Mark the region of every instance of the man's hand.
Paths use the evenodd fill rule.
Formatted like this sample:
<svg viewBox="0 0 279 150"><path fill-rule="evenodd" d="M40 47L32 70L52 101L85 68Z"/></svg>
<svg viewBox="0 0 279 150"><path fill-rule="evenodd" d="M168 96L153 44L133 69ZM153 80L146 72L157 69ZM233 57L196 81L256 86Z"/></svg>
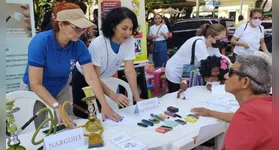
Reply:
<svg viewBox="0 0 279 150"><path fill-rule="evenodd" d="M126 95L120 94L115 94L112 99L113 100L119 105L122 107L124 107L129 106L129 101L128 97L124 96Z"/></svg>
<svg viewBox="0 0 279 150"><path fill-rule="evenodd" d="M102 114L102 118L104 122L106 118L108 118L116 122L122 121L122 117L118 114L112 110L112 108L108 105L106 106L102 106L102 111L101 109Z"/></svg>
<svg viewBox="0 0 279 150"><path fill-rule="evenodd" d="M192 112L199 116L207 117L211 117L210 114L211 110L209 109L207 109L202 107L199 107L191 109L191 113Z"/></svg>

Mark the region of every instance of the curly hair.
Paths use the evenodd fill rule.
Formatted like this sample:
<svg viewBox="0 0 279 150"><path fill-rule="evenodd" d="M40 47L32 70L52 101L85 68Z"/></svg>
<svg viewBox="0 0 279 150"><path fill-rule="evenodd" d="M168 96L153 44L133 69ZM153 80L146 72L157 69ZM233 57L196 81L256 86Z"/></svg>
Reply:
<svg viewBox="0 0 279 150"><path fill-rule="evenodd" d="M229 67L228 69L228 61L226 64L227 66L225 70L224 71L221 67L221 63L222 59L224 59L226 58L218 57L214 55L215 56L208 56L207 59L203 60L201 60L201 64L199 68L200 73L203 78L208 77L212 76L211 75L212 69L216 67L218 67L220 69L219 80L221 81L225 80L224 76L228 71Z"/></svg>

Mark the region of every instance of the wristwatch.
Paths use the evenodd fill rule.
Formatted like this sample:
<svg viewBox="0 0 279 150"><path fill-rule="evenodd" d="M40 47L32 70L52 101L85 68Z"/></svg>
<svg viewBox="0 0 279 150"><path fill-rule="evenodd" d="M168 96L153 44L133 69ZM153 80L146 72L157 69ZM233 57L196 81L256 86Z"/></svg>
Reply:
<svg viewBox="0 0 279 150"><path fill-rule="evenodd" d="M54 102L52 105L54 110L58 108L60 104L58 102Z"/></svg>

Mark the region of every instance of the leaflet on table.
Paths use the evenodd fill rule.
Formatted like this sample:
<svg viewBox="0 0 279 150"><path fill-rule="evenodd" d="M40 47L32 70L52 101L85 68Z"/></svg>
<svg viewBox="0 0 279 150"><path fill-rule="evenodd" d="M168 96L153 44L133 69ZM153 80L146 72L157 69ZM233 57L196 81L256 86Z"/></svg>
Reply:
<svg viewBox="0 0 279 150"><path fill-rule="evenodd" d="M113 137L111 140L113 143L123 150L146 150L148 149L147 145L145 145L141 143L130 138L126 133L123 132Z"/></svg>
<svg viewBox="0 0 279 150"><path fill-rule="evenodd" d="M225 129L225 123L221 122L219 123L213 124L201 127L199 131L199 134L198 134L196 142L198 143L199 142L203 142L201 141L205 140L216 133L220 133L218 132L223 129L224 127Z"/></svg>
<svg viewBox="0 0 279 150"><path fill-rule="evenodd" d="M110 119L106 119L103 123L102 121L103 125L109 125L116 126L123 125L136 124L137 122L136 120L129 116L125 113L121 112L116 112L123 118L122 121L118 122L113 121ZM101 119L102 117L100 113L99 115L98 113L97 118Z"/></svg>
<svg viewBox="0 0 279 150"><path fill-rule="evenodd" d="M140 116L140 114L153 111L159 108L159 101L157 97L153 98L145 100L144 100L137 102L134 112L135 114L139 114Z"/></svg>
<svg viewBox="0 0 279 150"><path fill-rule="evenodd" d="M204 107L210 109L221 111L228 112L233 112L239 108L239 104L238 103L233 96L232 98L231 96L226 94L226 95L213 96L205 99L201 101L201 105L197 106L198 107Z"/></svg>
<svg viewBox="0 0 279 150"><path fill-rule="evenodd" d="M227 93L225 90L225 85L216 85L212 84L212 94L217 95L222 95Z"/></svg>

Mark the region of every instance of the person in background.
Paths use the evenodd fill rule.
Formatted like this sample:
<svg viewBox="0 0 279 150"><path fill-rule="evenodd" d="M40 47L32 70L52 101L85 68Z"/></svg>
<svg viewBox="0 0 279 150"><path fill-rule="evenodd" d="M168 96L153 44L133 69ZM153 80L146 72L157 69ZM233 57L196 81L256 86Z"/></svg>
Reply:
<svg viewBox="0 0 279 150"><path fill-rule="evenodd" d="M259 51L260 47L262 48L263 52L267 53L268 54L269 53L264 40L264 28L261 24L261 21L263 17L263 13L262 9L256 8L250 11L250 20L251 21L246 24L242 24L235 32L231 40L231 43L235 45L233 52L234 58L235 58L239 55L250 55L254 53L255 51Z"/></svg>
<svg viewBox="0 0 279 150"><path fill-rule="evenodd" d="M93 30L97 30L94 32L96 32L95 36L98 37L99 36L99 32L98 19L98 9L94 9L93 14L94 19L93 22L96 26L97 27Z"/></svg>
<svg viewBox="0 0 279 150"><path fill-rule="evenodd" d="M151 26L149 31L148 40L153 41L154 41L154 48L153 57L154 67L161 67L166 64L168 55L167 54L167 45L166 41L169 37L168 33L169 31L166 25L162 23L163 18L160 14L156 14L154 17L154 20L155 24Z"/></svg>
<svg viewBox="0 0 279 150"><path fill-rule="evenodd" d="M226 29L226 36L223 41L224 41L220 48L219 48L221 52L222 55L226 56L226 50L229 40L228 39L229 33L229 29L227 28L226 21L224 20L220 20L220 24L224 26Z"/></svg>
<svg viewBox="0 0 279 150"><path fill-rule="evenodd" d="M90 43L90 39L93 38L94 34L93 30L93 26L96 26L94 25L89 27L88 27L83 33L80 38L85 44L87 47L88 47ZM84 13L85 15L87 11L87 5L83 2L77 1L79 2L75 2L75 4L79 6Z"/></svg>
<svg viewBox="0 0 279 150"><path fill-rule="evenodd" d="M178 91L180 88L180 83L182 83L183 66L188 64L189 66L191 62L192 45L193 47L194 42L196 42L195 47L194 61L194 65L199 66L201 60L206 59L209 55L213 55L220 56L220 52L218 48L222 45L222 41L225 37L226 35L226 31L224 27L222 25L218 24L214 24L210 25L209 24L205 24L200 27L200 28L197 33L197 36L194 37L187 40L173 56L167 61L165 73L168 81L168 85L169 93ZM187 87L187 83L183 83L186 84Z"/></svg>
<svg viewBox="0 0 279 150"><path fill-rule="evenodd" d="M229 66L229 64L226 58L218 57L214 55L215 56L208 56L207 59L203 60L201 60L201 64L199 68L200 73L206 83L206 88L211 91L212 87L213 84L216 83L220 84L224 84L225 80L224 75L228 72Z"/></svg>
<svg viewBox="0 0 279 150"><path fill-rule="evenodd" d="M108 105L105 100L103 91L94 68L91 63L91 56L85 44L79 39L85 28L92 26L91 22L85 18L85 16L80 7L72 3L56 3L53 10L53 14L55 18L53 22L53 29L39 33L32 39L28 47L28 61L21 85L21 90L30 90L37 94L46 104L54 109L59 125L62 119L61 114L61 104L70 99L69 86L69 76L71 72L71 69L74 65L76 61L78 61L85 75L86 82L92 87L93 91L98 98L100 103L104 105L102 112L103 117L107 116L111 118L115 111L106 106ZM34 114L46 106L42 103L38 101L35 103ZM36 128L44 120L46 115L41 115L35 119ZM75 124L71 118L67 117L73 124ZM66 112L70 113L70 109Z"/></svg>
<svg viewBox="0 0 279 150"><path fill-rule="evenodd" d="M234 114L232 118L224 139L223 146L222 150L252 150L274 149L272 142L273 113L272 112L272 98L269 94L271 86L272 80L272 71L271 66L266 60L261 57L252 55L244 55L238 57L236 63L230 68L229 73L224 77L227 79L225 83L225 90L230 93L234 95L240 106L238 110ZM191 110L195 112L197 110ZM238 139L241 137L241 140Z"/></svg>
<svg viewBox="0 0 279 150"><path fill-rule="evenodd" d="M240 25L245 24L246 24L246 20L245 22L243 15L239 15L238 20L239 22L235 24L235 30L237 30L238 29Z"/></svg>
<svg viewBox="0 0 279 150"><path fill-rule="evenodd" d="M103 34L94 39L89 46L89 50L92 57L91 59L94 67L98 75L98 79L101 78L112 77L117 71L121 66L124 60L124 71L131 89L133 96L136 101L140 101L141 99L138 92L136 73L133 60L135 59L135 41L132 35L136 35L139 33L137 31L139 26L138 24L136 15L129 9L125 7L120 7L111 10L106 16L102 24L102 30ZM72 85L73 103L83 108L87 108L87 103L80 101L85 96L81 88L89 84L85 81L84 73L78 62L76 66L73 71ZM100 81L105 94L122 107L128 106L130 100L125 95L121 94L117 94L108 87L101 81ZM74 108L74 114L79 117L87 118L87 114L84 113ZM122 118L116 113L114 113L112 118L114 121L118 121ZM105 107L101 104L101 110Z"/></svg>

